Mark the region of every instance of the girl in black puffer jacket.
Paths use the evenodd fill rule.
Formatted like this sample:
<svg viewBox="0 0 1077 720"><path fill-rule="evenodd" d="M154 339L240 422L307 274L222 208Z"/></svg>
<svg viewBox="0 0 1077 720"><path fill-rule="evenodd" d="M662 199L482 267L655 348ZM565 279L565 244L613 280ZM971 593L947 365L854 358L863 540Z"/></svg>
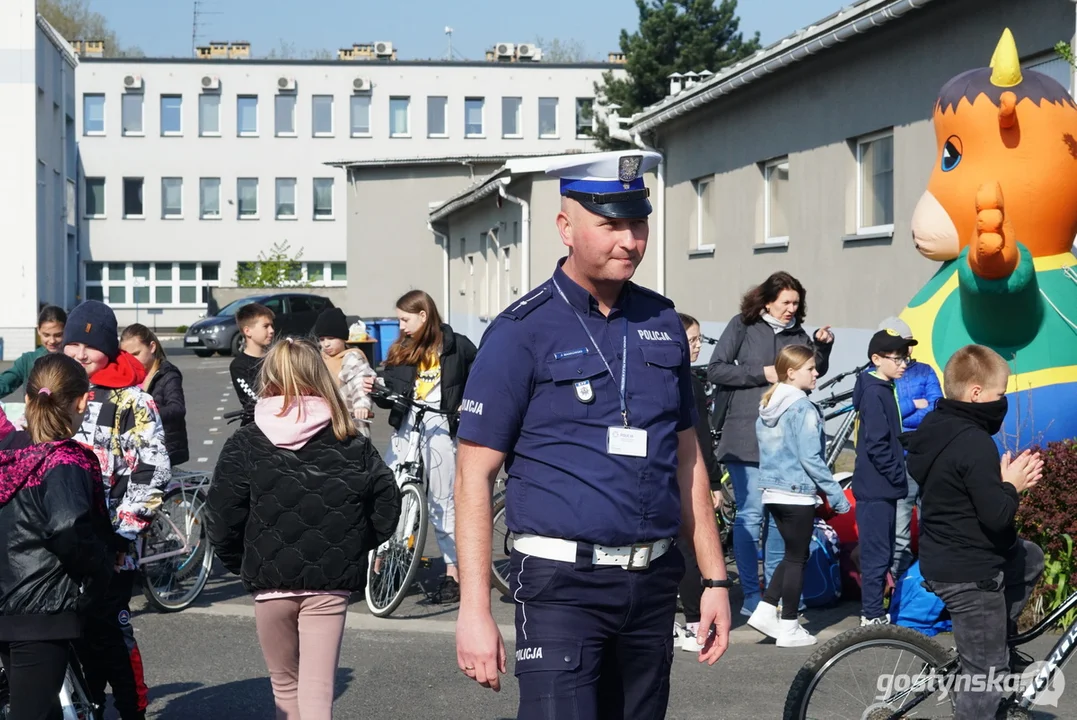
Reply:
<svg viewBox="0 0 1077 720"><path fill-rule="evenodd" d="M258 383L261 397L255 407L253 423L241 428L224 444L206 502L207 532L219 560L231 572L240 575L245 588L254 594L256 626L276 700L277 717L301 717L324 718L331 718L334 678L350 593L364 590L368 553L392 536L400 514L401 498L394 477L368 439L359 434L314 343L289 337L277 343L264 358Z"/></svg>
<svg viewBox="0 0 1077 720"><path fill-rule="evenodd" d="M189 460L189 450L185 419L186 414L185 399L182 384L183 379L180 370L168 360L165 352L155 333L145 326L137 323L126 327L121 336L121 348L138 359L146 370L146 378L142 385L144 391L152 396L157 406L165 434L165 443L171 465L175 467Z"/></svg>
<svg viewBox="0 0 1077 720"><path fill-rule="evenodd" d="M7 545L0 561L0 655L10 683L10 719L60 717L59 695L68 663L71 642L81 636L82 616L102 598L114 568L108 542L112 534L98 462L91 450L71 439L86 409L89 380L80 363L62 354L46 355L36 361L27 380L26 415L27 431L5 437L0 455L0 535Z"/></svg>

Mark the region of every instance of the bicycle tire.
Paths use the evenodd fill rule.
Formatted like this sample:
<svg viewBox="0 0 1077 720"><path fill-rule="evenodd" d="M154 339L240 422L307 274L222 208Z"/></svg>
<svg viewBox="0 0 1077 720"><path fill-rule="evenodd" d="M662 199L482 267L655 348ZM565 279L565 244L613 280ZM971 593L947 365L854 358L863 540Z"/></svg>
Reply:
<svg viewBox="0 0 1077 720"><path fill-rule="evenodd" d="M68 666L65 676L62 694L71 700L62 704L63 720L93 720L95 707L89 696L80 670L76 668L73 661Z"/></svg>
<svg viewBox="0 0 1077 720"><path fill-rule="evenodd" d="M860 646L868 647L887 641L921 651L938 667L945 665L951 658L951 653L930 638L914 630L900 626L889 624L854 628L839 635L827 642L811 655L797 673L788 692L783 716L783 720L804 720L811 696L822 676L844 657Z"/></svg>
<svg viewBox="0 0 1077 720"><path fill-rule="evenodd" d="M493 533L492 544L491 585L504 596L509 596L509 579L507 573L508 537L509 531L505 525L505 546L499 549L497 545L499 538L498 524L500 516L502 525L504 525L505 505L505 496L503 493L494 499L492 511L492 523ZM498 551L505 551L503 556L498 555ZM503 567L506 574L501 573Z"/></svg>
<svg viewBox="0 0 1077 720"><path fill-rule="evenodd" d="M193 586L177 600L171 600L162 595L152 581L157 563L149 563L141 568L143 594L149 605L159 612L165 613L180 612L195 602L205 587L212 569L213 553L207 534L203 510L206 500L204 493L200 490L185 490L180 487L169 491L163 495L161 509L166 508L179 497L179 503L188 503L187 513L192 516L190 522L199 528L198 532L200 536L194 549L172 573L173 578L182 575L189 577L192 571L197 573ZM186 492L190 502L183 496Z"/></svg>
<svg viewBox="0 0 1077 720"><path fill-rule="evenodd" d="M379 577L388 571L393 571L392 562L382 564L380 572L375 573L375 564L380 548L373 549L368 557L367 579L364 593L368 609L375 617L387 617L399 607L415 579L422 561L429 521L429 512L423 486L413 482L404 484L401 490L401 517L395 534L383 547L389 546L384 554L392 553L392 560L406 565L406 570L401 581L389 587L383 587L385 578ZM417 514L417 527L410 529L406 527L410 506L415 506Z"/></svg>

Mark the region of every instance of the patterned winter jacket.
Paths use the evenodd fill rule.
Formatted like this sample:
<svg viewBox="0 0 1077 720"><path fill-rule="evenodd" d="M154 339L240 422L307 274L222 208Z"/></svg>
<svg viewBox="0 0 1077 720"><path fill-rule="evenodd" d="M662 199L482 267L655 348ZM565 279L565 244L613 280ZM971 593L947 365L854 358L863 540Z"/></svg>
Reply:
<svg viewBox="0 0 1077 720"><path fill-rule="evenodd" d="M164 430L153 398L138 386L140 364L130 355L122 352L116 362L91 377L90 397L81 427L74 439L91 446L101 465L101 471L118 551L128 551L130 542L146 529L160 505L163 491L171 479L171 466L165 443Z"/></svg>

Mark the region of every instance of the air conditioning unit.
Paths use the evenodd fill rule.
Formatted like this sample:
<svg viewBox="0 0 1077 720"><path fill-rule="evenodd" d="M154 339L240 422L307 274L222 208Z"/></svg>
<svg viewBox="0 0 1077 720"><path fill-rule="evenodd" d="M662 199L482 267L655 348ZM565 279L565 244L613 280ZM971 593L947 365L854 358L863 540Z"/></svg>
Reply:
<svg viewBox="0 0 1077 720"><path fill-rule="evenodd" d="M279 77L277 82L279 91L285 92L296 91L296 80L290 77L283 76Z"/></svg>
<svg viewBox="0 0 1077 720"><path fill-rule="evenodd" d="M522 58L535 58L538 50L533 44L521 44L517 46L517 57Z"/></svg>
<svg viewBox="0 0 1077 720"><path fill-rule="evenodd" d="M372 86L370 79L362 77L358 77L353 80L353 92L368 92L371 90Z"/></svg>
<svg viewBox="0 0 1077 720"><path fill-rule="evenodd" d="M498 57L514 57L516 46L512 43L497 43L496 48L496 53Z"/></svg>
<svg viewBox="0 0 1077 720"><path fill-rule="evenodd" d="M204 91L213 91L220 90L220 80L218 76L212 75L206 75L201 78L201 86Z"/></svg>
<svg viewBox="0 0 1077 720"><path fill-rule="evenodd" d="M124 76L123 82L125 89L132 90L143 89L143 80L141 75L133 74Z"/></svg>
<svg viewBox="0 0 1077 720"><path fill-rule="evenodd" d="M375 55L382 57L387 57L393 55L393 46L391 42L376 42L374 46Z"/></svg>

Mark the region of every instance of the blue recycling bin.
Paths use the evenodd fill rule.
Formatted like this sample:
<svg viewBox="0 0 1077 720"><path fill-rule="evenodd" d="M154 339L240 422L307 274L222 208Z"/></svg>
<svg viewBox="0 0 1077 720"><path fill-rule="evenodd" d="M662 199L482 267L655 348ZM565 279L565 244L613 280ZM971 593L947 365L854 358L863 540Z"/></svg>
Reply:
<svg viewBox="0 0 1077 720"><path fill-rule="evenodd" d="M387 357L389 349L399 336L399 321L395 318L382 318L378 319L365 320L368 332L376 341L374 348L374 359L375 365L381 365Z"/></svg>

